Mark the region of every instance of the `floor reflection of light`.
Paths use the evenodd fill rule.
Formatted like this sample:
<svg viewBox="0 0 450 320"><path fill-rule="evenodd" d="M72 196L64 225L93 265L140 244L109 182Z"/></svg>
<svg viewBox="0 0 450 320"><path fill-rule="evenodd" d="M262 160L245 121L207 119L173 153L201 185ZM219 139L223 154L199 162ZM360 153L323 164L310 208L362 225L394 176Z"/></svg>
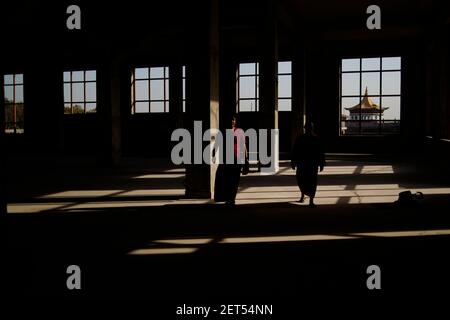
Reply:
<svg viewBox="0 0 450 320"><path fill-rule="evenodd" d="M408 189L400 187L398 184L378 184L362 185L338 185L318 186L318 190L315 199L315 203L319 205L349 204L391 203L397 200L400 192L409 190L413 193L419 191L426 195L446 195L450 194L450 188L426 188ZM303 206L307 206L307 200L302 204L295 202L301 196L298 187L286 186L288 187L252 187L246 188L239 192L237 196L237 204L267 203L288 202L296 205Z"/></svg>
<svg viewBox="0 0 450 320"><path fill-rule="evenodd" d="M183 168L176 168L172 169L168 169L163 171L163 172L168 173L185 173L186 170Z"/></svg>
<svg viewBox="0 0 450 320"><path fill-rule="evenodd" d="M16 214L37 213L55 210L55 211L74 212L80 212L87 213L96 210L115 208L139 208L161 206L173 204L182 205L198 205L210 203L210 200L198 199L179 200L176 199L172 200L151 200L129 201L95 201L97 202L67 203L11 203L7 205L7 210L9 214Z"/></svg>
<svg viewBox="0 0 450 320"><path fill-rule="evenodd" d="M425 230L395 231L379 232L357 233L352 233L350 234L354 236L365 237L410 237L429 236L450 235L450 229L442 229L440 230Z"/></svg>
<svg viewBox="0 0 450 320"><path fill-rule="evenodd" d="M398 184L366 184L368 185L358 184L360 185L355 185L354 188L356 190L388 190L393 189L397 190L400 188Z"/></svg>
<svg viewBox="0 0 450 320"><path fill-rule="evenodd" d="M188 247L184 248L155 248L139 249L131 251L127 254L132 255L155 255L176 254L187 254L195 252L199 248L193 248Z"/></svg>
<svg viewBox="0 0 450 320"><path fill-rule="evenodd" d="M319 175L362 175L389 174L393 174L394 172L392 165L346 165L342 166L336 165L327 165L322 172L319 172ZM282 176L295 176L296 171L290 168L285 168L279 172L275 175Z"/></svg>
<svg viewBox="0 0 450 320"><path fill-rule="evenodd" d="M45 203L39 201L27 203L8 203L8 213L14 214L27 213L36 213L55 210L70 212L82 212L91 209L125 208L130 207L149 207L169 205L195 205L212 203L210 199L185 199L185 190L181 188L163 188L159 189L111 190L70 190L37 197L37 199L45 199ZM315 200L316 205L343 205L381 203L392 203L397 200L400 192L409 190L413 193L421 191L425 197L433 195L450 195L450 188L444 187L404 188L397 184L354 184L341 185L318 185ZM300 196L299 188L295 185L281 186L247 186L245 184L240 187L236 200L237 205L275 203L288 203L300 206L306 206L308 199L303 205L296 202ZM65 197L72 202L62 202ZM75 202L77 198L90 200L82 200Z"/></svg>
<svg viewBox="0 0 450 320"><path fill-rule="evenodd" d="M184 178L185 175L182 173L169 173L165 174L151 174L141 175L133 178L136 179L169 179Z"/></svg>
<svg viewBox="0 0 450 320"><path fill-rule="evenodd" d="M93 197L91 198L110 196L124 191L122 190L68 190L70 191L65 191L46 195L38 197L37 196L38 199L59 198L86 198Z"/></svg>
<svg viewBox="0 0 450 320"><path fill-rule="evenodd" d="M50 210L58 210L59 208L63 208L67 206L73 205L75 203L70 203L66 202L64 203L28 203L24 204L20 203L11 203L7 205L7 210L8 214L21 214L34 213L38 213Z"/></svg>
<svg viewBox="0 0 450 320"><path fill-rule="evenodd" d="M117 195L115 196L122 197L145 196L178 196L183 195L185 194L185 190L180 188L181 189L147 189L133 190L127 191Z"/></svg>
<svg viewBox="0 0 450 320"><path fill-rule="evenodd" d="M305 241L328 240L339 240L350 239L355 238L355 236L339 235L297 235L293 236L274 236L252 237L232 237L223 239L220 243L230 243L228 244L237 243L263 243L286 242Z"/></svg>
<svg viewBox="0 0 450 320"><path fill-rule="evenodd" d="M440 229L438 230L418 230L396 231L381 231L341 234L319 234L297 235L292 235L241 237L226 237L216 243L217 245L230 244L260 244L292 242L313 241L353 240L362 239L369 237L374 238L388 238L419 237L444 236L450 235L450 229ZM194 238L192 239L167 239L155 240L151 245L155 246L162 245L193 245L198 247L155 248L145 248L133 250L128 253L130 255L157 255L180 254L187 254L195 252L213 240L212 238Z"/></svg>
<svg viewBox="0 0 450 320"><path fill-rule="evenodd" d="M362 165L360 166L326 166L323 171L318 174L323 175L350 175L379 174L393 174L394 172L392 165Z"/></svg>
<svg viewBox="0 0 450 320"><path fill-rule="evenodd" d="M167 244L184 245L193 245L206 244L212 241L212 239L210 238L200 238L196 239L169 239L157 240L153 242L156 243Z"/></svg>

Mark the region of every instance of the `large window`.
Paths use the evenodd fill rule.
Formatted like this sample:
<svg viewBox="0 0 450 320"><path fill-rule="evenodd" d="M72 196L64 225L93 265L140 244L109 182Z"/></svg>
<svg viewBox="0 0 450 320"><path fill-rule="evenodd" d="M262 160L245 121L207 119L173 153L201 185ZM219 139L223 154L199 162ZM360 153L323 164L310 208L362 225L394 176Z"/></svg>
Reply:
<svg viewBox="0 0 450 320"><path fill-rule="evenodd" d="M259 63L240 63L238 70L237 88L238 104L238 112L259 111ZM281 62L278 62L278 111L291 111L292 107L292 63L289 61L285 61Z"/></svg>
<svg viewBox="0 0 450 320"><path fill-rule="evenodd" d="M5 118L5 133L12 134L19 134L24 133L24 89L23 74L5 74L4 77L4 96Z"/></svg>
<svg viewBox="0 0 450 320"><path fill-rule="evenodd" d="M96 78L96 70L84 70L82 71L66 71L63 73L64 89L64 114L78 114L95 113L97 110L97 101Z"/></svg>
<svg viewBox="0 0 450 320"><path fill-rule="evenodd" d="M151 67L149 68L136 68L133 70L131 82L132 82L132 114L141 113L165 113L169 112L169 67Z"/></svg>
<svg viewBox="0 0 450 320"><path fill-rule="evenodd" d="M238 106L238 112L259 111L259 63L240 63L238 70L237 88Z"/></svg>
<svg viewBox="0 0 450 320"><path fill-rule="evenodd" d="M394 134L400 132L401 80L401 57L378 57L376 58L367 58L343 59L341 65L341 95L340 99L341 111L341 127L340 129L341 135L367 135Z"/></svg>
<svg viewBox="0 0 450 320"><path fill-rule="evenodd" d="M182 66L182 108L183 112L186 112L186 67L184 66Z"/></svg>
<svg viewBox="0 0 450 320"><path fill-rule="evenodd" d="M292 61L284 61L278 63L278 111L291 111L292 109Z"/></svg>

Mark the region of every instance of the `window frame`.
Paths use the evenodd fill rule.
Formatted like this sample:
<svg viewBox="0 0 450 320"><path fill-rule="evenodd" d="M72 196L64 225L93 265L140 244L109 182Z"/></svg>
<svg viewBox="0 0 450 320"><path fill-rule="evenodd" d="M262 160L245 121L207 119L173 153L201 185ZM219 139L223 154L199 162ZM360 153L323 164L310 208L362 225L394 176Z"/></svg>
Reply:
<svg viewBox="0 0 450 320"><path fill-rule="evenodd" d="M277 83L278 87L280 82L279 80L281 75L282 76L289 76L290 78L290 85L291 83L290 92L290 96L288 97L280 97L279 88L278 89L278 111L281 112L292 112L292 74L293 76L292 69L292 60L283 60L278 62L278 65L279 67L279 64L285 62L289 62L290 64L290 71L289 73L283 72L280 73L279 69L281 69L278 67ZM279 104L280 100L289 100L290 102L290 110L279 110Z"/></svg>
<svg viewBox="0 0 450 320"><path fill-rule="evenodd" d="M163 66L137 66L132 68L131 75L131 115L144 114L168 114L170 110L170 92L169 94L170 86L170 74L169 65ZM147 81L148 83L147 87L148 99L136 99L136 81ZM152 81L162 81L163 85L163 99L152 99L151 95L152 89ZM136 103L148 103L148 112L136 112ZM136 69L147 69L148 77L136 79ZM151 77L151 69L160 69L161 67L163 70L163 77ZM164 111L152 111L152 103L161 103L162 101L163 105Z"/></svg>
<svg viewBox="0 0 450 320"><path fill-rule="evenodd" d="M236 75L236 97L237 102L236 106L237 112L259 112L259 77L260 79L259 70L259 62L242 62L238 64ZM240 96L240 88L241 78L254 78L254 86L255 84L254 96L250 97L242 98ZM250 74L241 75L240 68L241 64L254 64L254 73ZM241 110L241 101L255 101L255 110Z"/></svg>
<svg viewBox="0 0 450 320"><path fill-rule="evenodd" d="M2 81L3 85L3 106L4 108L2 118L3 126L2 130L4 134L9 135L21 135L25 133L25 88L24 90L25 77L24 73L16 73L3 73L3 77ZM7 87L12 87L13 92L12 93L13 98L12 101L6 102L6 91ZM16 102L16 91L18 86L22 86L22 102ZM11 105L13 108L13 117L14 121L8 121L6 114L7 110ZM17 105L21 105L22 109L23 117L23 121L17 121L17 115L18 111L17 109ZM5 80L6 76L12 76L12 84L7 84ZM13 131L7 131L10 123L13 125ZM19 82L16 81L17 76L21 76L23 81ZM17 125L21 123L22 124L21 128Z"/></svg>
<svg viewBox="0 0 450 320"><path fill-rule="evenodd" d="M64 114L67 115L92 114L97 114L98 100L97 91L98 87L97 82L97 69L73 69L63 71L63 91L65 90L64 86L69 83L70 96L70 100L66 101L65 91L63 96L64 104ZM82 101L74 101L73 92L73 84L83 84L83 97ZM95 100L87 100L87 84L94 83L95 85ZM72 74L76 72L83 72L83 80L74 80ZM86 72L95 72L95 80L86 80ZM73 112L75 105L81 105L83 108L83 112L77 113ZM95 104L95 111L87 111L87 104ZM64 75L65 73L69 73L70 77L68 81L66 81ZM70 104L70 112L66 112L66 105Z"/></svg>
<svg viewBox="0 0 450 320"><path fill-rule="evenodd" d="M401 131L402 119L401 121L402 107L402 78L403 60L401 55L391 56L371 56L349 57L341 58L341 62L339 68L339 136L373 136L398 135ZM376 120L378 123L378 129L376 134L363 131L363 123L366 122L375 121L370 119L362 119L363 115L361 111L361 102L365 95L363 92L362 83L363 74L367 74L370 73L379 73L379 77L378 81L379 85L379 94L369 94L368 98L378 98L380 110ZM389 72L400 72L400 86L398 94L383 94L383 74ZM383 112L383 98L390 98L388 97L400 98L399 109L399 119L386 119L382 118ZM359 95L347 94L343 96L342 92L343 74L359 74ZM345 121L343 118L343 106L342 104L343 98L352 98L359 99L359 119L351 119L350 116ZM342 61L348 59L355 60L359 60L359 70L342 71ZM371 70L363 70L363 59L379 59L379 68ZM400 58L400 68L383 68L383 59L388 59L391 58ZM344 123L354 122L358 122L358 133L343 133ZM386 121L390 122L393 121L398 122L398 132L392 133L383 130L383 124Z"/></svg>

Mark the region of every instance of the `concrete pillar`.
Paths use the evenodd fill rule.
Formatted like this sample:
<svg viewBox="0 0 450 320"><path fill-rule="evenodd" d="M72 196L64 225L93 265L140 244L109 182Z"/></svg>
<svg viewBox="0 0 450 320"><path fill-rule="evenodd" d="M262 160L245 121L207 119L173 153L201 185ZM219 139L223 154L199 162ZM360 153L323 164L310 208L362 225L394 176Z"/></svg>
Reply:
<svg viewBox="0 0 450 320"><path fill-rule="evenodd" d="M9 150L6 150L5 137L5 111L3 107L0 110L0 150L3 150L0 154L0 216L7 214L6 195L6 173L7 167L6 169L7 164L6 157ZM0 82L1 87L0 94L0 101L4 101L4 94L3 85L4 87L3 76Z"/></svg>
<svg viewBox="0 0 450 320"><path fill-rule="evenodd" d="M186 100L186 104L188 122L187 126L190 130L192 139L194 139L194 131L193 129L194 121L202 121L203 132L209 129L219 129L219 0L211 0L207 6L202 3L198 11L200 15L199 19L193 27L192 34L192 47L191 58L186 67L187 78L186 87L187 95ZM204 164L192 164L186 166L186 196L190 198L213 198L214 194L214 184L217 165L210 165ZM195 156L201 157L201 155L193 149L192 154L192 161ZM209 141L202 143L202 153Z"/></svg>
<svg viewBox="0 0 450 320"><path fill-rule="evenodd" d="M304 122L305 124L305 57L304 52L297 48L294 58L292 62L292 113L292 136L292 144L294 144L296 137L302 133Z"/></svg>
<svg viewBox="0 0 450 320"><path fill-rule="evenodd" d="M270 0L266 0L264 3L266 10L266 19L263 19L261 27L261 35L260 42L261 54L259 70L259 93L260 97L259 102L259 129L275 129L275 140L272 146L270 140L268 139L269 154L273 155L274 163L273 167L274 169L272 173L276 173L279 169L279 149L278 122L278 45L276 7L276 3Z"/></svg>
<svg viewBox="0 0 450 320"><path fill-rule="evenodd" d="M448 85L448 64L447 60L448 54L448 45L443 37L445 33L441 30L436 30L430 43L428 63L427 86L427 112L429 120L428 123L428 132L433 138L438 139L445 137L447 132L448 122L446 117L447 113L448 95L447 91Z"/></svg>
<svg viewBox="0 0 450 320"><path fill-rule="evenodd" d="M450 103L450 99L448 91L449 89L449 77L450 65L449 60L450 52L448 40L449 32L443 28L440 34L439 39L440 46L439 47L439 90L440 95L439 99L440 105L439 115L440 127L439 137L448 139L450 136L450 122L448 118L449 114Z"/></svg>
<svg viewBox="0 0 450 320"><path fill-rule="evenodd" d="M122 133L121 129L122 127L121 110L122 98L121 94L122 86L129 86L129 74L125 74L122 71L119 57L114 57L105 67L107 68L104 73L98 75L99 79L98 87L105 89L104 103L100 106L98 111L105 129L103 130L104 134L103 142L105 145L104 161L109 164L114 166L120 163L122 148Z"/></svg>
<svg viewBox="0 0 450 320"><path fill-rule="evenodd" d="M183 82L182 65L178 63L169 65L169 86L170 88L169 93L169 97L170 105L169 112L171 116L171 122L173 123L174 129L183 127L183 91Z"/></svg>
<svg viewBox="0 0 450 320"><path fill-rule="evenodd" d="M64 124L63 97L62 71L52 63L51 57L42 59L40 64L32 66L24 72L24 102L25 106L24 115L24 136L26 139L28 151L40 155L58 154L63 150ZM49 88L55 88L50 95Z"/></svg>

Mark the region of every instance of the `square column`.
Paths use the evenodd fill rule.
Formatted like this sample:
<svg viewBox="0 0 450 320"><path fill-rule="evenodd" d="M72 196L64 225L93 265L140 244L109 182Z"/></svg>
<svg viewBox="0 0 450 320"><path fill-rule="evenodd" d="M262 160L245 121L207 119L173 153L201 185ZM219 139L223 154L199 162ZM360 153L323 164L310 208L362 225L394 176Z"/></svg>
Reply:
<svg viewBox="0 0 450 320"><path fill-rule="evenodd" d="M190 60L186 66L186 126L191 133L192 155L192 161L201 159L202 164L194 164L186 165L186 197L191 198L214 198L214 183L217 168L217 164L207 164L203 162L203 151L213 138L209 136L209 141L201 142L201 153L195 146L194 138L201 139L206 129L219 129L219 0L211 0L208 5L204 3L198 4L198 10L199 16L192 28L190 47ZM194 134L194 121L201 121L202 125L201 138Z"/></svg>
<svg viewBox="0 0 450 320"><path fill-rule="evenodd" d="M260 97L259 102L259 129L268 129L267 150L269 151L266 153L272 157L274 163L269 165L265 164L261 164L262 168L270 166L272 169L267 173L276 173L279 169L279 151L278 118L278 40L277 29L276 2L269 0L263 2L266 9L266 17L262 23L261 28L260 48L261 54L259 70L260 74L259 93ZM270 132L274 128L274 141L272 145Z"/></svg>

